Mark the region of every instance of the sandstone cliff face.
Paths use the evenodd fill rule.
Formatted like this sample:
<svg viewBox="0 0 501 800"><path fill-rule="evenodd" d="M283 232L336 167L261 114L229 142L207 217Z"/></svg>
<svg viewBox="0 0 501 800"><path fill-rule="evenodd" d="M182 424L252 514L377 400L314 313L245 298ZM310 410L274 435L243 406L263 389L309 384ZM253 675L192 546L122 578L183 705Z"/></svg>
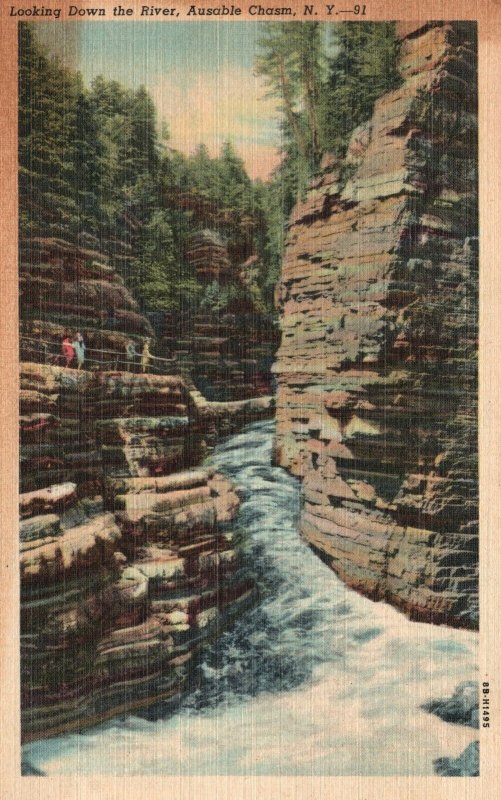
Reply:
<svg viewBox="0 0 501 800"><path fill-rule="evenodd" d="M254 586L243 570L234 546L232 523L240 503L230 483L212 470L197 467L220 432L226 433L246 421L271 414L271 398L213 406L180 375L138 374L108 367L123 356L127 340L153 332L120 279L99 253L87 251L61 240L38 240L24 243L21 255L21 296L20 435L21 439L20 520L22 723L24 741L90 725L117 714L170 698L183 691L199 648L254 598ZM57 355L63 334L82 330L91 355L81 371L57 365Z"/></svg>
<svg viewBox="0 0 501 800"><path fill-rule="evenodd" d="M221 283L227 282L232 277L232 267L228 252L222 240L217 233L206 228L189 237L186 248L186 260L195 267L197 276L204 284L215 280Z"/></svg>
<svg viewBox="0 0 501 800"><path fill-rule="evenodd" d="M26 740L92 724L103 718L179 694L189 675L190 663L201 644L252 598L253 586L243 573L233 546L231 522L240 504L229 482L212 470L189 468L201 460L210 431L217 428L217 413L208 408L199 413L181 377L81 371L24 362L21 369L21 494L20 498L22 674L23 736Z"/></svg>
<svg viewBox="0 0 501 800"><path fill-rule="evenodd" d="M187 261L193 268L205 292L197 311L191 308L181 312L152 312L148 315L155 331L158 353L169 359L173 359L179 372L210 401L231 402L273 394L270 370L279 341L279 333L276 320L271 318L262 299L258 278L260 263L255 252L240 265L238 259L242 255L225 244L222 235L207 227L192 235L187 239L185 256ZM249 245L242 230L242 246L245 252Z"/></svg>
<svg viewBox="0 0 501 800"><path fill-rule="evenodd" d="M187 242L186 260L194 267L205 292L197 311L189 308L183 312L153 312L148 314L157 338L157 350L163 356L174 361L179 372L209 400L217 402L232 402L273 394L270 370L279 341L279 332L276 322L267 312L259 287L258 276L260 263L257 255L253 254L242 264L238 265L220 236L214 230L206 229L192 235Z"/></svg>
<svg viewBox="0 0 501 800"><path fill-rule="evenodd" d="M478 527L476 372L478 251L476 193L476 43L473 23L432 23L422 26L400 25L402 86L377 101L372 119L354 132L344 163L327 158L305 201L297 205L292 214L278 298L281 315L282 341L274 371L278 379L276 461L304 479L304 508L301 523L302 535L349 585L374 598L387 600L417 619L473 627L478 623L477 553Z"/></svg>
<svg viewBox="0 0 501 800"><path fill-rule="evenodd" d="M226 313L222 314L197 312L182 318L178 314L161 313L151 314L152 322L158 337L158 347L163 356L175 359L176 367L189 383L193 383L208 400L218 402L230 402L271 395L273 391L270 370L278 344L279 332L275 324L268 318L255 313L240 314Z"/></svg>
<svg viewBox="0 0 501 800"><path fill-rule="evenodd" d="M105 366L113 364L117 356L124 357L126 343L132 338L140 351L143 338L154 335L151 326L145 316L139 313L137 304L124 285L123 280L108 262L108 257L97 251L76 246L62 239L50 238L34 238L21 241L19 264L21 356L23 360L41 360L46 352L59 351L61 341L67 333L82 332L88 349L88 355Z"/></svg>

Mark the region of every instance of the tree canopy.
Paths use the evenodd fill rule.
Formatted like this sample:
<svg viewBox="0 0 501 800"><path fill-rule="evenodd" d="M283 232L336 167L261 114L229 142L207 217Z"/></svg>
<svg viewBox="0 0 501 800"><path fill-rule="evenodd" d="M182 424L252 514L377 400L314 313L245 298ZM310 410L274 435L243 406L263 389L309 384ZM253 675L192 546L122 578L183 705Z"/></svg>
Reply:
<svg viewBox="0 0 501 800"><path fill-rule="evenodd" d="M203 142L191 156L171 150L165 123L160 134L155 106L145 87L131 89L99 76L86 88L81 76L47 54L37 41L34 26L19 24L19 150L21 235L55 235L76 240L91 236L102 249L125 248L130 256L120 262L122 273L144 310L174 309L202 300L202 288L185 256L186 239L199 227L212 227L225 241L232 263L239 265L257 253L259 302L272 309L274 288L279 276L285 222L295 201L302 196L325 151L342 157L353 129L371 115L374 103L380 95L398 85L396 34L392 23L325 24L316 22L264 24L255 67L276 99L282 132L282 163L268 182L252 181L232 142L224 142L218 155L212 157Z"/></svg>

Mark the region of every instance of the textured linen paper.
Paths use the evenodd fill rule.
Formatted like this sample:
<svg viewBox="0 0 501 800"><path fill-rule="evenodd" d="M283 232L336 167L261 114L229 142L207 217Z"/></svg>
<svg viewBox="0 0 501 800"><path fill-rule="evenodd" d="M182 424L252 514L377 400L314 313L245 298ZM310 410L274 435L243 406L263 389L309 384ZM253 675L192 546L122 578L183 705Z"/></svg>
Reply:
<svg viewBox="0 0 501 800"><path fill-rule="evenodd" d="M76 3L2 4L2 473L2 666L1 783L4 797L207 797L497 797L499 720L497 623L499 552L496 543L499 476L497 221L499 206L499 3L207 4Z"/></svg>

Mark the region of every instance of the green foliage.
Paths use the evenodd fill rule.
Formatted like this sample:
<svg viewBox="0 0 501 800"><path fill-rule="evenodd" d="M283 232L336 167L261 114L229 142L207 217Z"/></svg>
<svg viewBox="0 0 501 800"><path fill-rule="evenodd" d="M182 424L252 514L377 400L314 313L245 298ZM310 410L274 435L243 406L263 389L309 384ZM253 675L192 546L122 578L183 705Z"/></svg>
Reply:
<svg viewBox="0 0 501 800"><path fill-rule="evenodd" d="M320 23L279 23L267 25L259 41L261 51L256 60L256 72L263 76L269 88L269 95L280 99L286 152L292 144L299 172L313 172L318 166L321 155L321 135L319 116L319 104L322 92L322 77L325 57L322 46Z"/></svg>
<svg viewBox="0 0 501 800"><path fill-rule="evenodd" d="M131 245L137 256L124 278L138 298L143 309L175 308L196 296L200 289L183 267L181 238L174 233L168 210L162 208L162 155L156 128L156 114L152 100L143 86L134 91L100 77L96 78L89 89L84 88L80 75L69 70L43 52L31 26L22 24L19 28L19 127L20 223L22 235L51 234L75 240L81 232L95 234L104 242L121 240Z"/></svg>
<svg viewBox="0 0 501 800"><path fill-rule="evenodd" d="M49 210L49 221L55 233L71 228L73 213L77 206L78 194L76 187L76 128L80 82L78 76L66 70L54 60L50 60L42 51L28 26L19 25L19 132L20 198L27 215L21 217L21 223L27 222L34 232L41 232L44 211Z"/></svg>
<svg viewBox="0 0 501 800"><path fill-rule="evenodd" d="M262 233L257 250L259 254L260 274L258 280L258 285L261 293L262 301L267 313L274 313L274 296L275 288L280 278L281 264L285 235L285 223L289 212L294 202L294 195L293 190L282 175L275 176L266 184L257 181L255 188L258 199L266 225Z"/></svg>
<svg viewBox="0 0 501 800"><path fill-rule="evenodd" d="M326 150L342 156L353 129L371 115L375 98L399 84L396 68L397 46L393 23L323 24L321 22L265 24L255 69L266 81L270 94L279 100L282 134L282 163L269 182L251 181L231 142L225 142L218 157L212 157L203 143L188 157L168 149L168 130L164 126L159 136L154 103L144 87L134 90L98 76L87 89L79 75L48 56L37 42L34 25L19 25L19 143L20 225L22 235L57 235L76 239L81 233L92 234L112 250L116 241L129 245L135 257L123 276L145 310L177 309L200 302L203 308L219 310L248 305L261 313L272 311L274 289L279 278L286 220L296 200L303 195ZM203 224L223 236L235 267L252 255L257 253L256 272L246 289L236 282L224 288L213 284L204 291L184 257L187 237Z"/></svg>
<svg viewBox="0 0 501 800"><path fill-rule="evenodd" d="M398 45L393 23L364 23L324 25L316 22L268 24L260 42L260 52L256 61L256 71L264 77L270 89L270 94L280 99L281 121L283 140L283 159L275 178L283 183L284 215L288 215L295 201L303 196L310 179L318 168L322 154L327 151L343 156L353 129L371 116L375 99L398 85L400 80L397 70Z"/></svg>
<svg viewBox="0 0 501 800"><path fill-rule="evenodd" d="M236 265L241 264L250 254L257 253L261 264L267 264L271 254L277 263L277 250L270 245L271 234L269 211L282 220L281 211L271 206L266 186L259 181L252 182L247 173L243 162L230 142L225 142L218 157L211 157L205 145L200 145L192 156L185 157L178 153L165 155L160 166L163 197L175 198L184 195L193 200L195 206L200 205L200 212L171 212L170 218L176 246L181 249L181 261L183 243L192 232L194 227L206 226L218 232L226 242L232 262ZM267 279L267 271L263 271L260 280L259 292L266 297L263 307L269 314L273 307L272 291L261 291ZM237 302L236 298L228 297L224 302ZM212 301L206 298L204 307L208 308ZM246 297L242 302L251 303L250 295ZM278 274L278 264L275 262L275 273Z"/></svg>
<svg viewBox="0 0 501 800"><path fill-rule="evenodd" d="M259 305L260 298L259 289L257 296L254 289L254 291L240 284L229 284L222 286L216 279L206 287L200 301L200 309L209 313L219 315L229 312L247 312L252 309L262 313L266 312L266 308L259 309L254 303L255 299Z"/></svg>
<svg viewBox="0 0 501 800"><path fill-rule="evenodd" d="M131 211L143 219L147 217L156 198L154 180L160 158L153 102L143 87L135 91L125 89L116 82L97 77L89 90L85 88L80 75L65 68L56 60L48 57L38 43L32 27L21 23L19 30L19 150L21 204L25 213L21 222L28 225L30 231L51 232L72 237L82 232L99 234L122 235L125 229L124 212Z"/></svg>
<svg viewBox="0 0 501 800"><path fill-rule="evenodd" d="M200 302L200 308L213 313L219 313L227 310L230 300L230 291L228 286L223 287L215 280L207 286Z"/></svg>
<svg viewBox="0 0 501 800"><path fill-rule="evenodd" d="M202 289L183 268L183 264L177 257L173 233L168 214L165 210L155 210L147 224L142 227L137 247L138 253L131 283L131 287L138 298L144 310L175 310L182 304L182 296L187 303L194 303Z"/></svg>
<svg viewBox="0 0 501 800"><path fill-rule="evenodd" d="M169 158L165 170L169 172L168 183L172 189L194 193L210 201L215 208L227 211L228 222L236 222L246 214L252 214L255 209L255 196L253 184L247 174L242 159L238 156L230 142L224 142L219 157L211 158L205 145L201 144L193 155L185 157L178 153Z"/></svg>
<svg viewBox="0 0 501 800"><path fill-rule="evenodd" d="M340 24L332 27L332 43L335 55L330 59L328 76L323 92L323 101L320 108L324 147L339 155L343 155L352 131L361 123L369 119L372 114L375 100L400 84L401 78L397 70L398 42L393 23L366 22L354 24Z"/></svg>

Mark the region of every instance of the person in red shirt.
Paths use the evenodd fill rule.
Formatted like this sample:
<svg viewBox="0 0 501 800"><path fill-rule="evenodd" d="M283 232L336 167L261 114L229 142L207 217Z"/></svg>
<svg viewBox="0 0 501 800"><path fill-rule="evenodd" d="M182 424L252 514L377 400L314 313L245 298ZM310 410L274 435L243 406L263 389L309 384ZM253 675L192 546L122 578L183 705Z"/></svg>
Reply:
<svg viewBox="0 0 501 800"><path fill-rule="evenodd" d="M72 344L71 338L67 335L62 342L62 352L66 362L65 366L69 367L75 356L75 351Z"/></svg>

